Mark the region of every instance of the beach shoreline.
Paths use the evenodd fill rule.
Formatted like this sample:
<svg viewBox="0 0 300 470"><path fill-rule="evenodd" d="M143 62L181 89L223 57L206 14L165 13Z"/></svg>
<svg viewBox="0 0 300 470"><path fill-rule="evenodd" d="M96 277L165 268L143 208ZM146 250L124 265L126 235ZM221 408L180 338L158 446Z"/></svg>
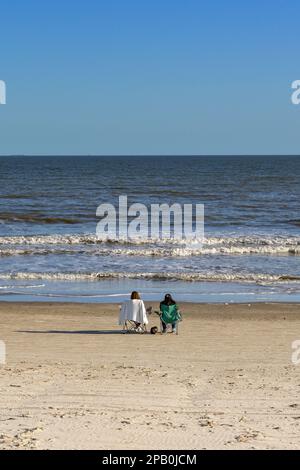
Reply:
<svg viewBox="0 0 300 470"><path fill-rule="evenodd" d="M0 302L0 340L6 344L6 364L0 365L1 388L0 399L0 449L279 449L299 448L300 404L299 396L300 367L292 363L292 343L300 338L300 305L295 303L213 304L181 303L184 319L180 326L178 336L122 334L117 323L119 304L24 303ZM158 317L153 313L150 318L150 326L159 324Z"/></svg>

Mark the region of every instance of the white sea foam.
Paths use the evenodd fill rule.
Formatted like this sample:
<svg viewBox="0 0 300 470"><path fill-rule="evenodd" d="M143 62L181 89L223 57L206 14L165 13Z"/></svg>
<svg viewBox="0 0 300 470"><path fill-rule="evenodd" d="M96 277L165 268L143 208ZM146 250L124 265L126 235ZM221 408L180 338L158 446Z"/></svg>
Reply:
<svg viewBox="0 0 300 470"><path fill-rule="evenodd" d="M197 241L186 243L182 240L152 240L147 238L133 241L104 239L100 240L94 235L73 235L67 236L53 235L48 236L1 237L0 238L0 256L31 255L66 254L81 253L102 256L130 256L183 257L207 255L249 255L253 254L264 255L300 255L300 237L266 237L245 236L239 237L209 237L205 239L202 245Z"/></svg>
<svg viewBox="0 0 300 470"><path fill-rule="evenodd" d="M18 284L17 288L26 289L38 288L45 287L45 284L31 285L24 285ZM11 289L17 287L14 285L2 285L4 286L0 286L0 290L4 290Z"/></svg>
<svg viewBox="0 0 300 470"><path fill-rule="evenodd" d="M0 280L37 280L60 281L98 281L102 279L130 279L153 280L186 281L195 282L200 281L239 282L273 283L276 282L300 282L300 276L280 275L276 275L261 273L231 273L217 274L212 272L203 273L169 272L102 272L80 273L60 273L38 272L18 272L14 273L0 273Z"/></svg>

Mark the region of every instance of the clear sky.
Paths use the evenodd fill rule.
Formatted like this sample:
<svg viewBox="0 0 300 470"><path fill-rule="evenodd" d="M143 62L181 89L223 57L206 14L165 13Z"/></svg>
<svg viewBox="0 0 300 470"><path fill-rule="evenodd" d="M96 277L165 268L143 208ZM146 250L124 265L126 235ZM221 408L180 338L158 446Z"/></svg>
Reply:
<svg viewBox="0 0 300 470"><path fill-rule="evenodd" d="M300 6L299 0L87 0L3 0L0 4L0 78L7 84L7 104L0 107L0 154L259 154L300 153L300 106L291 105L291 82L300 78L299 52Z"/></svg>

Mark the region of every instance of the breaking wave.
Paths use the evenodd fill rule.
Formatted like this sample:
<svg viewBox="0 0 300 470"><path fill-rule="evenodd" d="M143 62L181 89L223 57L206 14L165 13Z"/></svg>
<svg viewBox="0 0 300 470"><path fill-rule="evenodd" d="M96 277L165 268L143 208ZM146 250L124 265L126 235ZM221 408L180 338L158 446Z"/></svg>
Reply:
<svg viewBox="0 0 300 470"><path fill-rule="evenodd" d="M0 280L37 280L60 281L98 281L104 279L127 279L156 280L161 281L166 280L171 281L210 282L208 281L231 282L254 282L258 283L291 282L300 282L300 276L283 275L276 275L260 273L212 273L203 273L169 272L165 273L161 272L104 272L78 273L67 273L31 272L18 272L14 273L0 273Z"/></svg>
<svg viewBox="0 0 300 470"><path fill-rule="evenodd" d="M151 239L147 238L130 240L120 239L99 238L95 235L47 235L43 236L24 236L0 237L0 256L30 255L65 254L81 253L89 255L108 256L120 255L127 256L146 256L169 257L212 255L249 255L253 254L264 255L300 255L300 237L257 237L253 236L233 237L209 237L202 240Z"/></svg>

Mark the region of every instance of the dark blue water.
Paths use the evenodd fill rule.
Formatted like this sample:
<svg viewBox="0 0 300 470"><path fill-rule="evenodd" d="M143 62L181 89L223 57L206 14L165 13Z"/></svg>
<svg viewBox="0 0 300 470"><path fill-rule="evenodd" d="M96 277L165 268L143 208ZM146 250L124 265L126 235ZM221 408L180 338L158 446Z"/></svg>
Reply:
<svg viewBox="0 0 300 470"><path fill-rule="evenodd" d="M121 299L137 286L148 299L157 299L166 290L170 290L181 299L211 301L296 300L300 293L300 208L300 157L55 157L0 157L0 293L2 299L48 299L50 295L55 299L64 299L92 301ZM149 206L154 203L205 204L205 240L203 245L175 240L151 240L127 241L98 239L96 235L97 218L96 211L99 204L108 202L117 205L119 195L127 195L129 204L139 202Z"/></svg>

